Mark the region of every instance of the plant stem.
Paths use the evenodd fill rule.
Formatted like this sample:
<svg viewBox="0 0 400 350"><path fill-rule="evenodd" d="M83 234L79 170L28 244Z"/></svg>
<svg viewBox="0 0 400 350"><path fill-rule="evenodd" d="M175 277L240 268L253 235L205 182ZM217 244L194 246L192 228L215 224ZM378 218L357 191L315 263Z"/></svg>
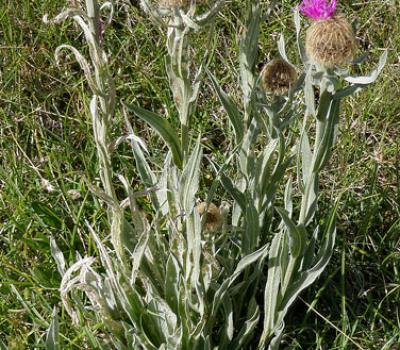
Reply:
<svg viewBox="0 0 400 350"><path fill-rule="evenodd" d="M87 13L88 17L89 27L92 33L95 38L97 43L99 43L100 37L100 23L99 8L98 1L96 0L86 0L86 5Z"/></svg>

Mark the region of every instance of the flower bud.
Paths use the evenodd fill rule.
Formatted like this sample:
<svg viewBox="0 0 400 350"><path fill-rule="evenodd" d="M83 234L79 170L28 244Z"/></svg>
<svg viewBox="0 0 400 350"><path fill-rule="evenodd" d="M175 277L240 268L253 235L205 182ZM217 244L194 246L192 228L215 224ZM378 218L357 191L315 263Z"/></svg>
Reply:
<svg viewBox="0 0 400 350"><path fill-rule="evenodd" d="M347 64L353 59L356 49L356 40L351 26L347 20L342 16L334 16L332 18L314 21L306 32L306 51L308 55L315 63L329 67L334 67L332 66Z"/></svg>
<svg viewBox="0 0 400 350"><path fill-rule="evenodd" d="M262 71L261 75L261 79L262 85L265 91L271 93L275 95L284 95L288 93L290 87L296 82L297 78L297 74L295 69L289 63L282 59L275 59L266 64Z"/></svg>

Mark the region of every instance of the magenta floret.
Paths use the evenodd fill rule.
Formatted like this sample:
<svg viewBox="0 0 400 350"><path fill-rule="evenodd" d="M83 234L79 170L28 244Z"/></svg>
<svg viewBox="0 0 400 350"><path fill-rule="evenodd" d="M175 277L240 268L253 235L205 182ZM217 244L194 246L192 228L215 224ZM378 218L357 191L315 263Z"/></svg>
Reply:
<svg viewBox="0 0 400 350"><path fill-rule="evenodd" d="M337 1L335 0L303 0L299 7L300 12L309 17L315 19L327 19L332 18L334 13L336 9Z"/></svg>

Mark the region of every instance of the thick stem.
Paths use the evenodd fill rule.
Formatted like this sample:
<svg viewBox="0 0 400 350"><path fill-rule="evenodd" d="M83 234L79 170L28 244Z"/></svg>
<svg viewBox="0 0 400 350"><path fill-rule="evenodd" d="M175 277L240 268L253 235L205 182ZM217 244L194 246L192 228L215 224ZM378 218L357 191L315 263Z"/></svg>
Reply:
<svg viewBox="0 0 400 350"><path fill-rule="evenodd" d="M316 119L316 135L314 144L313 159L311 165L311 171L307 182L305 187L305 191L303 196L300 210L299 223L306 226L309 220L314 214L309 212L311 210L315 212L316 208L311 206L309 202L311 200L317 201L318 194L318 190L319 172L322 169L314 169L315 165L323 138L326 131L327 123L329 115L323 115L322 118ZM323 96L327 88L327 80L323 78L320 85L320 96ZM314 190L316 198L311 199L311 191ZM327 70L324 68L324 74L328 74Z"/></svg>

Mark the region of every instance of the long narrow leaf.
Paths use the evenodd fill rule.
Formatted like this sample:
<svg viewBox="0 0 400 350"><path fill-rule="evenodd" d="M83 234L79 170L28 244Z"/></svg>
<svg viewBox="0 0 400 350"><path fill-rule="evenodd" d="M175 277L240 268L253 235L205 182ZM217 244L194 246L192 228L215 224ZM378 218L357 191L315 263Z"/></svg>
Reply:
<svg viewBox="0 0 400 350"><path fill-rule="evenodd" d="M126 107L135 113L135 115L147 123L157 131L163 139L171 151L175 162L178 167L182 167L183 162L182 161L183 158L178 136L172 127L167 120L161 117L153 112L147 110L140 107L125 103L124 104Z"/></svg>
<svg viewBox="0 0 400 350"><path fill-rule="evenodd" d="M241 113L232 100L222 89L215 77L212 73L208 71L208 74L213 84L215 90L224 109L228 116L234 130L236 137L236 144L239 144L243 138L244 134L244 129L243 118Z"/></svg>
<svg viewBox="0 0 400 350"><path fill-rule="evenodd" d="M58 324L57 311L55 307L54 306L53 312L52 321L49 328L48 327L46 338L46 350L58 350L59 348L60 343L59 338Z"/></svg>

